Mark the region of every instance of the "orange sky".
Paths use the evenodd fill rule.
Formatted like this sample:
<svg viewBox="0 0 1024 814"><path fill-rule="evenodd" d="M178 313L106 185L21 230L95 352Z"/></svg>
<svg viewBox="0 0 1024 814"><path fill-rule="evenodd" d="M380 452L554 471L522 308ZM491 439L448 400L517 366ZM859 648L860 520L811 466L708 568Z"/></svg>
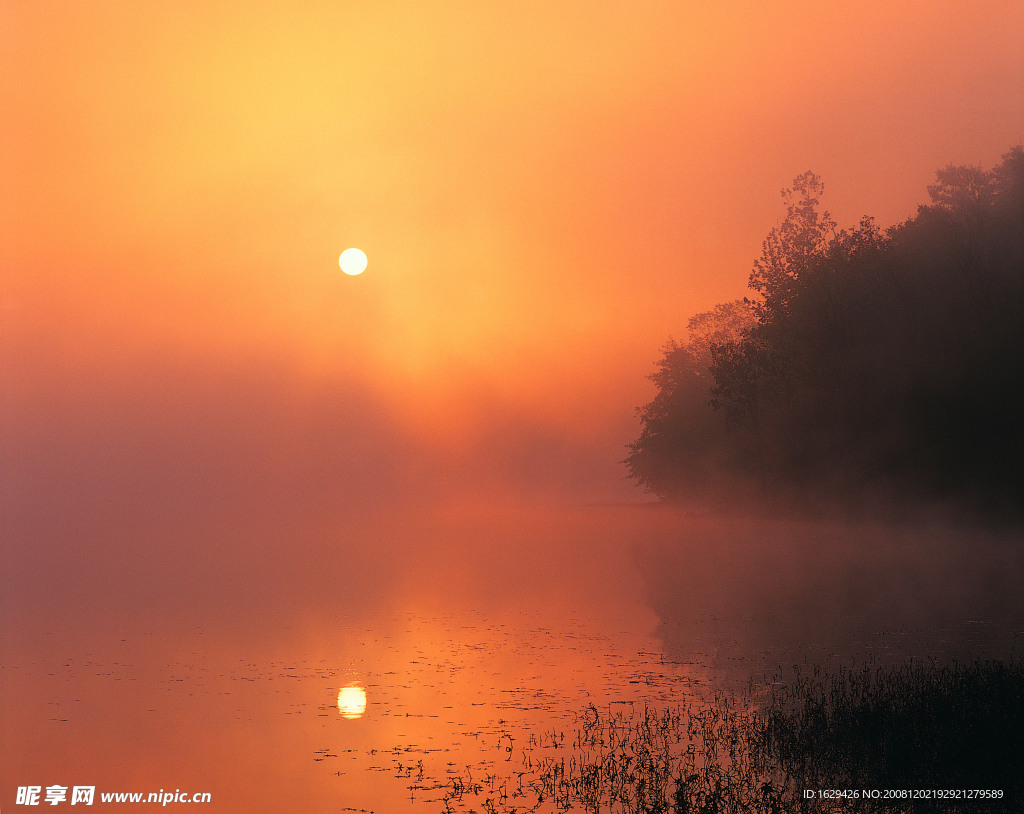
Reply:
<svg viewBox="0 0 1024 814"><path fill-rule="evenodd" d="M280 480L304 469L324 436L343 452L332 477L344 478L348 463L385 481L417 483L438 457L473 482L495 469L505 478L601 497L632 494L617 463L637 428L632 410L651 395L645 377L669 334L683 336L689 315L741 295L762 237L782 214L778 190L807 168L825 177L828 206L843 225L871 212L886 226L913 214L937 168L951 162L990 165L1024 137L1024 6L1018 0L879 2L509 2L133 3L67 3L11 0L0 6L0 247L5 407L29 497L49 483L48 464L64 466L64 485L108 470L130 484L140 468L176 465L181 442L203 449L196 459L212 473L258 435L265 447L248 468L272 467ZM336 256L350 244L365 249L371 265L360 279L339 274Z"/></svg>

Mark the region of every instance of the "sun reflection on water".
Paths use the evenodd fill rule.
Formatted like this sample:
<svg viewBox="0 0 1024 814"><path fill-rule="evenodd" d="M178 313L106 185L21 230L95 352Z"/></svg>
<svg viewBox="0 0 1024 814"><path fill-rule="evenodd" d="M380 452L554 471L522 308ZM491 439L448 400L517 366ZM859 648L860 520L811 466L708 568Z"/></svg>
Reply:
<svg viewBox="0 0 1024 814"><path fill-rule="evenodd" d="M356 719L362 717L366 710L367 704L367 697L365 689L357 685L350 685L340 689L338 695L337 704L339 711L344 718L349 719Z"/></svg>

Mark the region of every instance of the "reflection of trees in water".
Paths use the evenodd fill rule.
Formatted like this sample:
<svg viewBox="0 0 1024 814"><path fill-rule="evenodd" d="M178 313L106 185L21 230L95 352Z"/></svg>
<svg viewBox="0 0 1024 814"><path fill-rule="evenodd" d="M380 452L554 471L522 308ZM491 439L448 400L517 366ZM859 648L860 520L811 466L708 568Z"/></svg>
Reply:
<svg viewBox="0 0 1024 814"><path fill-rule="evenodd" d="M658 633L667 656L674 661L702 660L720 672L731 664L748 676L756 668L772 671L778 665L806 662L831 666L866 661L893 665L924 656L945 663L1008 658L1024 646L1024 596L1018 584L1024 561L1019 532L990 531L931 523L899 525L714 518L698 519L670 517L635 545L635 561L644 581L647 599L660 621Z"/></svg>
<svg viewBox="0 0 1024 814"><path fill-rule="evenodd" d="M443 800L445 811L526 812L586 811L631 814L777 814L784 812L902 812L1019 811L1024 784L1019 771L1024 752L1024 669L1020 664L978 663L967 666L943 667L911 665L827 673L818 669L795 673L789 681L770 680L741 694L667 708L620 704L603 711L591 706L579 716L574 730L527 737L521 750L507 748L518 741L510 734L501 739L504 760L453 779ZM817 791L840 793L823 798Z"/></svg>

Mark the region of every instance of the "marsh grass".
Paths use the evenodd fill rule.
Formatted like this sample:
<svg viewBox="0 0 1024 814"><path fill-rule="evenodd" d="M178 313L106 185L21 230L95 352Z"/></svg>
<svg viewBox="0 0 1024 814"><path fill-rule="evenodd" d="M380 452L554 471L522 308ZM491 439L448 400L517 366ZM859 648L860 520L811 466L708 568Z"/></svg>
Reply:
<svg viewBox="0 0 1024 814"><path fill-rule="evenodd" d="M853 671L795 673L793 680L772 693L750 741L752 749L774 761L789 779L791 788L902 789L984 789L1004 791L1002 801L923 801L901 810L924 811L1024 811L1024 666L1018 663L979 662L968 665L941 666L912 664L896 668L867 667ZM860 803L849 807L855 811L895 810L891 807Z"/></svg>
<svg viewBox="0 0 1024 814"><path fill-rule="evenodd" d="M947 667L915 665L830 672L814 669L750 685L748 692L665 708L620 703L602 711L592 705L580 714L572 731L530 735L520 749L511 733L501 736L504 759L477 779L454 778L442 801L445 810L511 814L574 811L632 814L778 814L800 812L1024 812L1024 667L1014 663L989 662ZM862 796L865 789L904 791L974 789L998 790L1003 795L995 799L872 799ZM804 799L806 789L860 791L858 798Z"/></svg>

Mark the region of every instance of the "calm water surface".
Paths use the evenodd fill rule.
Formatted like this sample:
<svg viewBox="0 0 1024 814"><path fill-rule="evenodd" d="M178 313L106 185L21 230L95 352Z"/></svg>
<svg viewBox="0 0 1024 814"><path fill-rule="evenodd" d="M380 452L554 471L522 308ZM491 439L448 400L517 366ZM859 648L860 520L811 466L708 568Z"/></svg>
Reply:
<svg viewBox="0 0 1024 814"><path fill-rule="evenodd" d="M58 544L20 561L23 580L10 587L5 612L1 805L13 806L18 785L94 785L101 791L211 793L210 812L440 811L458 783L484 790L447 803L455 810L479 810L484 798L502 794L506 811L517 804L516 781L530 760L570 744L578 716L589 706L621 710L698 699L801 664L1019 656L1024 642L1019 546L1005 535L920 526L901 528L694 518L641 509L526 510L517 508L423 513L368 522L251 531L250 556L240 561L215 535L141 542L138 559L127 558L131 540L92 541L92 557L57 558ZM357 705L338 701L342 688L358 688Z"/></svg>

